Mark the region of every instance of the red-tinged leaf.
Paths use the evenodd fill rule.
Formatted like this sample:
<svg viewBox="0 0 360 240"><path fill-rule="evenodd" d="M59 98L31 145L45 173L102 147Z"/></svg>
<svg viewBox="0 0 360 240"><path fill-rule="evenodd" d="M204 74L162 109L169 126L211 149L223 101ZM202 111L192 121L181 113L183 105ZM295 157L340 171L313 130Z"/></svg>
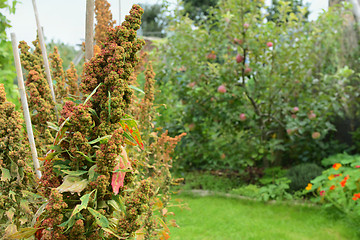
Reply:
<svg viewBox="0 0 360 240"><path fill-rule="evenodd" d="M129 134L132 138L133 139L130 139L125 136L132 144L136 144L143 150L144 150L144 146L142 141L141 139L140 132L138 129L136 121L129 115L125 114L125 118L123 119L121 119L120 123L125 133Z"/></svg>
<svg viewBox="0 0 360 240"><path fill-rule="evenodd" d="M111 185L112 185L113 192L114 192L116 196L119 192L120 187L123 187L125 175L126 175L126 171L118 171L120 168L121 170L132 169L131 166L131 165L128 159L126 151L123 147L122 149L122 153L116 158L117 163L115 167L114 168L114 173L113 173Z"/></svg>
<svg viewBox="0 0 360 240"><path fill-rule="evenodd" d="M162 210L162 214L164 217L167 213L169 211L165 208L163 209Z"/></svg>
<svg viewBox="0 0 360 240"><path fill-rule="evenodd" d="M69 121L70 117L69 117L60 125L59 130L56 134L55 137L53 146L54 145L59 145L64 138L67 128L66 126L65 128L65 124Z"/></svg>

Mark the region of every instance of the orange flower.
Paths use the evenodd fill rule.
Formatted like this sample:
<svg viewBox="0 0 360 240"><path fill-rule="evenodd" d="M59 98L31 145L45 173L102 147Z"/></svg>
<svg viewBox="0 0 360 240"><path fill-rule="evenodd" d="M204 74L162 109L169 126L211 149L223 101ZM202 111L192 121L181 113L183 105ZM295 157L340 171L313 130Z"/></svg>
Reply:
<svg viewBox="0 0 360 240"><path fill-rule="evenodd" d="M333 166L334 169L337 170L342 166L340 163L335 163Z"/></svg>
<svg viewBox="0 0 360 240"><path fill-rule="evenodd" d="M334 179L335 178L334 174L332 174L327 178L330 180Z"/></svg>
<svg viewBox="0 0 360 240"><path fill-rule="evenodd" d="M330 188L330 190L334 190L335 189L335 185L332 185Z"/></svg>
<svg viewBox="0 0 360 240"><path fill-rule="evenodd" d="M305 189L309 191L310 190L312 189L312 184L310 182Z"/></svg>
<svg viewBox="0 0 360 240"><path fill-rule="evenodd" d="M355 196L351 199L353 199L355 201L359 199L360 197L360 193L358 193L353 195Z"/></svg>
<svg viewBox="0 0 360 240"><path fill-rule="evenodd" d="M340 183L342 187L345 187L345 185L349 177L349 175L347 175Z"/></svg>

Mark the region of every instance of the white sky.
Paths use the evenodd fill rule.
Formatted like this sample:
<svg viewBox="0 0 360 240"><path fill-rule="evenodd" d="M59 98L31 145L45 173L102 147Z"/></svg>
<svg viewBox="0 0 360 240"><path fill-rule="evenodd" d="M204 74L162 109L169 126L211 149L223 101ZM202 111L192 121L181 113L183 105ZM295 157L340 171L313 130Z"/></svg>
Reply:
<svg viewBox="0 0 360 240"><path fill-rule="evenodd" d="M85 35L85 18L86 0L36 0L40 22L43 27L45 37L49 40L59 40L65 43L73 45L80 44ZM13 31L16 35L18 41L23 40L29 43L36 38L36 25L34 13L32 5L32 0L21 0L22 2L17 5L15 15L11 15L5 13L11 22L12 28L7 31L8 35ZM310 20L315 19L318 14L323 11L323 9L327 10L328 0L304 0L311 3L310 10L312 13L310 16ZM126 16L134 3L149 3L151 4L163 2L160 0L121 0L121 15L122 19ZM119 4L120 0L107 0L111 5L111 10L114 18L119 24ZM170 2L175 2L175 0L170 0ZM271 0L265 0L268 2Z"/></svg>

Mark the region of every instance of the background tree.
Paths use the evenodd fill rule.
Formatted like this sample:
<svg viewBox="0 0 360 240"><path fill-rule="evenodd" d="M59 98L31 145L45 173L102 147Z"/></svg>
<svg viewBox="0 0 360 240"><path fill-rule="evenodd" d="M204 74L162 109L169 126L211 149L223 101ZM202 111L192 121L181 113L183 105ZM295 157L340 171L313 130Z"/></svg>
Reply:
<svg viewBox="0 0 360 240"><path fill-rule="evenodd" d="M267 18L268 21L273 21L275 22L279 20L280 13L279 11L281 4L289 4L291 10L292 11L290 12L295 14L299 13L299 8L308 7L309 5L310 4L305 4L304 5L303 0L288 0L282 1L276 0L272 0L272 4L271 5L268 9L268 12L269 14ZM304 13L304 18L307 19L309 15L310 11L306 11L305 15Z"/></svg>
<svg viewBox="0 0 360 240"><path fill-rule="evenodd" d="M0 75L1 81L5 86L6 95L8 100L16 104L17 108L21 108L18 99L18 92L15 84L14 83L14 79L16 79L16 74L15 67L13 61L11 42L7 40L6 31L10 26L11 28L10 22L6 17L3 12L0 12ZM13 14L15 13L15 9L16 1L0 0L0 8L2 11L6 10Z"/></svg>
<svg viewBox="0 0 360 240"><path fill-rule="evenodd" d="M184 0L184 8L185 12L189 15L190 19L197 21L201 19L203 17L208 15L209 13L209 8L214 7L216 6L219 1L217 0Z"/></svg>
<svg viewBox="0 0 360 240"><path fill-rule="evenodd" d="M162 6L159 4L138 4L144 9L144 13L142 17L142 22L141 26L142 34L145 36L160 37L164 37L165 35L164 29L166 25L166 21L164 17L162 15Z"/></svg>

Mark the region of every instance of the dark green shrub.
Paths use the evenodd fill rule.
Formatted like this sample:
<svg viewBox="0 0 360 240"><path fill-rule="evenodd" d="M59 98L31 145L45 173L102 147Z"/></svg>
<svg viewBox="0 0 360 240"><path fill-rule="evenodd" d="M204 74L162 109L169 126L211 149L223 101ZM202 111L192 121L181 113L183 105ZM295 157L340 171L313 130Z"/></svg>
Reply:
<svg viewBox="0 0 360 240"><path fill-rule="evenodd" d="M276 166L278 167L271 167L264 170L264 174L259 181L262 185L275 184L275 181L286 176L287 170L282 169L280 166Z"/></svg>
<svg viewBox="0 0 360 240"><path fill-rule="evenodd" d="M185 177L184 176L185 181L185 185L183 188L187 190L194 189L200 189L207 190L224 192L228 192L235 188L239 187L240 183L241 183L237 178L231 177L214 175L209 172L190 172L192 173L187 173Z"/></svg>
<svg viewBox="0 0 360 240"><path fill-rule="evenodd" d="M299 189L304 189L310 181L311 180L318 176L322 174L323 169L314 163L304 163L293 167L288 170L287 176L291 181L290 185L290 189L294 191L301 190Z"/></svg>

